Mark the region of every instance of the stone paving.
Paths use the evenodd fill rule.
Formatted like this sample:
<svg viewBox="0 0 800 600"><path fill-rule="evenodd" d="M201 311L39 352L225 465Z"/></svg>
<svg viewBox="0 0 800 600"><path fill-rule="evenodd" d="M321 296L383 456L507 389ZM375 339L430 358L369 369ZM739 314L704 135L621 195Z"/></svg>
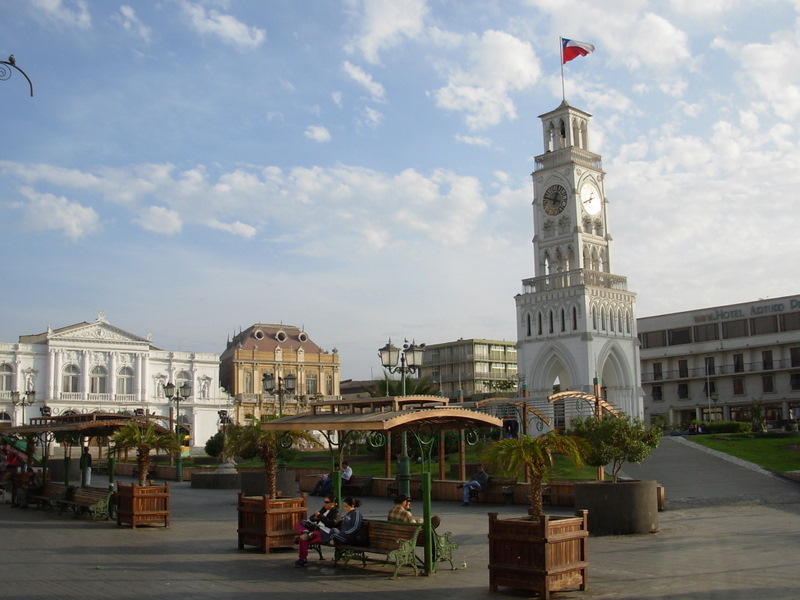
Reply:
<svg viewBox="0 0 800 600"><path fill-rule="evenodd" d="M292 568L297 554L291 551L261 554L251 549L238 551L236 536L236 491L191 489L188 483L172 484L172 519L170 528L117 528L115 524L32 509L23 510L0 504L0 535L4 555L0 598L26 600L51 598L108 599L207 599L296 598L323 595L340 598L430 599L450 596L465 599L528 598L529 593L503 587L496 595L488 592L488 511L505 516L525 514L524 506L474 504L466 508L455 502L434 502L434 512L442 517L440 529L449 530L460 547L456 554L459 569L451 571L445 563L435 575L415 577L407 570L396 580L388 579L389 569L354 565L333 570L332 561L311 560L307 569ZM668 437L644 464L625 466L627 476L656 479L667 487L667 511L660 513L660 532L651 535L592 537L589 541L589 586L586 592L571 591L554 594L554 599L747 599L786 600L800 598L797 552L800 547L800 484L766 474L700 450L698 446ZM362 510L367 517L384 518L391 502L384 498L366 498Z"/></svg>

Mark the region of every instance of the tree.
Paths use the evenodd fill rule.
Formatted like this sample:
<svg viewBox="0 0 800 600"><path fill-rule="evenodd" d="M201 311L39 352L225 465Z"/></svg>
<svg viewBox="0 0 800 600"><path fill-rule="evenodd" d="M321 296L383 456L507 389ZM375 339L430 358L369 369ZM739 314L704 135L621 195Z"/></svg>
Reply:
<svg viewBox="0 0 800 600"><path fill-rule="evenodd" d="M617 482L619 471L625 462L641 463L659 444L661 439L661 430L656 426L646 427L642 420L623 414L598 417L594 416L574 419L572 423L572 433L587 440L588 446L588 453L584 459L587 464L597 467L602 467L611 464L613 482Z"/></svg>
<svg viewBox="0 0 800 600"><path fill-rule="evenodd" d="M262 429L258 423L249 425L230 425L227 430L227 451L234 455L246 458L257 456L264 462L265 467L268 495L272 498L277 498L277 476L278 462L282 448L290 448L296 441L303 441L312 446L320 446L319 441L308 432L300 431L278 431Z"/></svg>
<svg viewBox="0 0 800 600"><path fill-rule="evenodd" d="M150 467L150 454L151 450L170 452L177 452L181 450L174 433L156 427L156 423L150 422L146 424L135 421L130 421L110 437L114 445L112 451L116 453L126 449L137 449L137 466L140 486L146 485L147 477Z"/></svg>
<svg viewBox="0 0 800 600"><path fill-rule="evenodd" d="M554 455L565 455L578 467L582 465L582 458L584 451L584 441L577 437L561 435L556 429L536 437L523 434L516 438L504 438L494 443L483 451L482 460L505 476L515 475L523 467L527 480L531 482L529 499L531 516L536 520L542 517L542 485L548 478Z"/></svg>
<svg viewBox="0 0 800 600"><path fill-rule="evenodd" d="M206 454L212 457L219 457L223 454L225 437L222 432L217 432L207 440L204 447Z"/></svg>

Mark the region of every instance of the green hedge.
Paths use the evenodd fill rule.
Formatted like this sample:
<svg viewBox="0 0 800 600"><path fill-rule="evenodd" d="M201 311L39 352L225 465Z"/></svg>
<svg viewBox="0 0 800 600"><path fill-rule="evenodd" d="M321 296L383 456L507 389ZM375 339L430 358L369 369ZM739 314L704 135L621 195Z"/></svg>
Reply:
<svg viewBox="0 0 800 600"><path fill-rule="evenodd" d="M752 432L752 425L748 423L733 421L715 421L717 422L704 423L703 428L712 434L727 433L745 433Z"/></svg>

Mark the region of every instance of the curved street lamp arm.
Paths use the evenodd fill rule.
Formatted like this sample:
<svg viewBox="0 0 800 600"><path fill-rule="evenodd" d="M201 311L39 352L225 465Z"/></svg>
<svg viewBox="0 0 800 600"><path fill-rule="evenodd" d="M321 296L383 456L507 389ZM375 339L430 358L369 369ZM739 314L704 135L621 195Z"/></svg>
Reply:
<svg viewBox="0 0 800 600"><path fill-rule="evenodd" d="M0 60L0 80L5 80L9 79L12 73L10 69L12 67L21 73L25 77L29 84L30 90L30 96L33 97L34 95L32 82L26 73L20 68L11 62L5 61Z"/></svg>

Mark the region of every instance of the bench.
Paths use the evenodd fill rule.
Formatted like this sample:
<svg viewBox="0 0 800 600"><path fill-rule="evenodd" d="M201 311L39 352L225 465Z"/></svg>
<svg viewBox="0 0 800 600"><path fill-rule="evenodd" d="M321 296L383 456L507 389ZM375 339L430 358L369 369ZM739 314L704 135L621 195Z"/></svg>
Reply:
<svg viewBox="0 0 800 600"><path fill-rule="evenodd" d="M62 484L47 482L37 490L29 495L29 501L36 504L37 509L42 507L51 508L60 500L64 499L68 488Z"/></svg>
<svg viewBox="0 0 800 600"><path fill-rule="evenodd" d="M102 474L108 474L109 464L109 459L94 459L92 469L93 473Z"/></svg>
<svg viewBox="0 0 800 600"><path fill-rule="evenodd" d="M342 497L353 496L357 497L362 496L367 496L371 495L373 480L373 476L359 475L353 475L347 483L342 483Z"/></svg>
<svg viewBox="0 0 800 600"><path fill-rule="evenodd" d="M414 491L416 488L419 492L419 496L421 496L421 475L410 475L409 488L410 493L414 498ZM388 497L393 498L397 496L399 492L399 479L395 478L395 480L388 483L386 489Z"/></svg>
<svg viewBox="0 0 800 600"><path fill-rule="evenodd" d="M515 477L506 477L490 476L487 485L479 491L473 488L470 489L469 496L470 500L480 501L482 495L488 502L500 502L513 503L516 484L517 482Z"/></svg>
<svg viewBox="0 0 800 600"><path fill-rule="evenodd" d="M391 578L396 580L400 568L404 566L412 567L416 576L418 574L417 561L415 550L418 536L421 530L421 525L415 524L365 520L362 526L367 528L368 540L368 546L357 546L345 544L335 544L334 566L341 562L345 568L350 560L357 559L362 561L362 566L366 566L367 560L375 560L367 557L367 553L384 555L385 559L381 561L385 564L389 563L394 565L394 571Z"/></svg>
<svg viewBox="0 0 800 600"><path fill-rule="evenodd" d="M64 499L59 500L55 503L60 507L59 515L68 508L73 510L76 517L81 514L89 514L92 518L103 517L108 521L110 517L110 505L113 492L109 489L86 487L88 488L79 488L75 487L68 491Z"/></svg>

